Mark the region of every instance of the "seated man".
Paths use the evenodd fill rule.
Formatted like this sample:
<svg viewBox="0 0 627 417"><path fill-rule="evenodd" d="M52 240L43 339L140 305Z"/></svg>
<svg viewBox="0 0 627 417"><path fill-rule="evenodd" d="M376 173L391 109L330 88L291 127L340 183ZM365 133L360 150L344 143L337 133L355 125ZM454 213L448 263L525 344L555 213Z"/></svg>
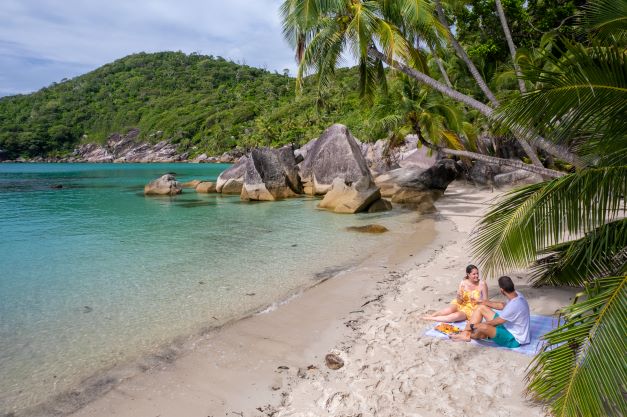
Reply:
<svg viewBox="0 0 627 417"><path fill-rule="evenodd" d="M508 299L506 303L491 301L478 301L479 304L468 321L466 327L460 334L450 336L456 340L468 341L472 339L480 339L489 338L500 346L515 348L530 342L530 311L527 301L520 293L516 292L511 277L503 276L498 279L499 288L502 294ZM500 314L494 312L491 308L502 310ZM483 319L487 320L482 323Z"/></svg>

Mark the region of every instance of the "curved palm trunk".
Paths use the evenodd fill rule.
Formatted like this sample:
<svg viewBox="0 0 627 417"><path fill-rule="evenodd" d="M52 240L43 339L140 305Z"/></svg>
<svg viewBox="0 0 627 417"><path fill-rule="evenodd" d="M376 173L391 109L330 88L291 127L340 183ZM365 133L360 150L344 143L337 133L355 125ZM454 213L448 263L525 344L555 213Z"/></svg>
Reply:
<svg viewBox="0 0 627 417"><path fill-rule="evenodd" d="M457 54L464 62L475 80L482 91L486 96L492 105L496 107L500 104L496 97L490 89L474 64L470 59L451 31L443 10L440 0L436 0L435 2L438 19L442 25L446 28L452 45Z"/></svg>
<svg viewBox="0 0 627 417"><path fill-rule="evenodd" d="M490 102L494 107L498 107L500 103L492 92L474 64L467 54L464 49L453 35L445 16L440 0L435 0L436 10L439 22L446 28L452 45L457 54L465 63L479 87L484 93ZM543 166L539 158L535 149L525 140L516 135L515 136L516 140L521 146L534 165L539 166ZM523 81L519 77L519 82Z"/></svg>
<svg viewBox="0 0 627 417"><path fill-rule="evenodd" d="M491 120L495 120L494 109L479 101L469 96L463 94L443 84L421 72L389 57L381 52L372 45L368 50L368 54L372 57L380 60L420 82L453 99L479 111L485 116ZM578 157L562 147L554 144L539 136L533 140L533 144L550 154L577 167L581 168L585 165ZM520 132L513 131L515 135L520 135ZM528 164L522 164L528 166Z"/></svg>
<svg viewBox="0 0 627 417"><path fill-rule="evenodd" d="M535 173L544 177L557 178L566 175L566 173L532 165L516 160L500 158L468 151L456 150L438 146L427 141L423 136L419 126L415 126L414 128L421 143L431 149L450 155L469 158L485 162L493 165L502 166L509 166Z"/></svg>
<svg viewBox="0 0 627 417"><path fill-rule="evenodd" d="M434 58L441 73L448 87L453 88L452 84L444 67L441 60L437 54L434 48L430 45L428 45L430 52Z"/></svg>
<svg viewBox="0 0 627 417"><path fill-rule="evenodd" d="M516 60L516 50L507 21L502 4L500 0L495 0L498 15L505 35L512 59L512 61L518 81L519 87L521 93L526 93L526 89L524 81L522 78L522 73L518 64Z"/></svg>

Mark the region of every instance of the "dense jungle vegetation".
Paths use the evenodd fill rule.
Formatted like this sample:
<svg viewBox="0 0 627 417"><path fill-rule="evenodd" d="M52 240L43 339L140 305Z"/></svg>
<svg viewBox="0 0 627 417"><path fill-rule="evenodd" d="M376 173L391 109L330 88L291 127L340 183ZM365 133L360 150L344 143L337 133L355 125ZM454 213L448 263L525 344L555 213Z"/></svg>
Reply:
<svg viewBox="0 0 627 417"><path fill-rule="evenodd" d="M79 77L55 83L32 94L0 98L0 148L11 158L43 155L60 156L69 153L80 143L101 143L112 133L124 133L134 127L140 128L140 139L154 142L167 138L178 144L181 152L217 154L237 146L273 146L289 143L303 144L333 123L344 123L361 141L371 141L394 134L408 134L412 129L403 129L399 108L407 114L407 102L418 103L423 112L422 121L431 132L456 130L464 133L456 141L471 140L477 131L490 128L474 111L430 93L412 80L391 77L386 93L373 100L362 100L359 67L351 69L336 69L331 81L314 76L306 77L302 91L295 93L294 74L272 72L231 62L222 58L177 52L141 53L125 57ZM494 6L494 0L471 0L465 7L451 6L446 15L457 28L458 39L498 97L503 98L517 92L508 50ZM509 20L513 38L521 56L536 54L544 35L576 36L568 20L582 0L559 0L548 4L542 1L504 0L503 5ZM466 67L452 49L428 43L421 44L423 70L444 82L442 74L446 73L448 82L459 91L482 98L483 94Z"/></svg>
<svg viewBox="0 0 627 417"><path fill-rule="evenodd" d="M287 73L279 74L227 61L223 58L178 52L142 53L125 57L82 76L56 83L32 94L0 98L0 147L12 156L60 155L72 151L77 144L85 142L102 142L113 132L123 133L137 126L141 132L141 138L153 142L167 138L178 144L181 151L219 153L237 146L274 145L289 143L303 143L318 135L320 131L335 122L347 124L358 137L368 137L362 122L367 111L360 103L357 87L358 79L355 70L339 69L336 82L321 95L311 88L296 96L293 80Z"/></svg>

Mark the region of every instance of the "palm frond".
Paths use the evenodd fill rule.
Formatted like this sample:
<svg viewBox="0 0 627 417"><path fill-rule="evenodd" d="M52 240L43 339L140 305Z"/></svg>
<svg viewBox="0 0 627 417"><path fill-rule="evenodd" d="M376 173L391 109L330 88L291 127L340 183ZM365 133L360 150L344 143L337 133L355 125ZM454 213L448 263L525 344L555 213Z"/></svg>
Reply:
<svg viewBox="0 0 627 417"><path fill-rule="evenodd" d="M377 36L378 40L381 45L385 55L391 59L396 55L401 56L408 56L410 46L405 37L403 37L398 28L385 20L378 20Z"/></svg>
<svg viewBox="0 0 627 417"><path fill-rule="evenodd" d="M478 152L478 137L477 130L474 124L464 121L462 124L462 128L464 135L467 140L467 144L466 148L472 152Z"/></svg>
<svg viewBox="0 0 627 417"><path fill-rule="evenodd" d="M595 38L602 42L615 43L624 47L627 42L627 3L623 0L590 0L583 8L583 12L580 18L579 22L583 28Z"/></svg>
<svg viewBox="0 0 627 417"><path fill-rule="evenodd" d="M579 239L554 245L541 252L548 255L536 261L533 270L533 285L564 285L581 286L588 282L601 277L615 275L625 268L627 260L627 219L620 219L606 224L596 229Z"/></svg>
<svg viewBox="0 0 627 417"><path fill-rule="evenodd" d="M562 241L567 235L576 238L601 226L627 210L624 197L627 193L627 164L623 166L592 168L548 181L523 187L509 193L486 214L471 237L474 254L483 266L487 274L501 273L513 269L527 266L536 260L538 252Z"/></svg>
<svg viewBox="0 0 627 417"><path fill-rule="evenodd" d="M627 339L625 335L625 323L627 323L627 277L624 270L622 276L602 278L587 286L584 294L587 298L562 309L563 324L544 336L545 344L541 352L534 358L527 376L529 383L526 392L535 399L546 401L554 415L564 417L602 417L627 415L627 402L624 397L627 387L627 367L625 363L625 355L627 351Z"/></svg>
<svg viewBox="0 0 627 417"><path fill-rule="evenodd" d="M385 79L385 75L382 69L382 64L380 60L377 60L369 56L367 56L359 60L359 70L360 78L359 76L360 95L367 103L372 104L375 91L381 86L384 81L381 79L382 75Z"/></svg>
<svg viewBox="0 0 627 417"><path fill-rule="evenodd" d="M319 21L317 30L304 50L303 56L298 68L296 80L297 86L300 90L303 78L313 69L318 75L318 80L319 90L328 87L333 77L337 65L341 60L341 54L345 44L344 29L336 19L326 18Z"/></svg>
<svg viewBox="0 0 627 417"><path fill-rule="evenodd" d="M443 140L439 141L446 143L448 148L459 150L464 150L465 148L458 135L450 131L445 130L441 132L441 136Z"/></svg>
<svg viewBox="0 0 627 417"><path fill-rule="evenodd" d="M421 38L433 44L440 44L448 33L445 27L439 22L435 16L435 9L433 3L425 0L396 0L406 26L411 29L414 33L420 34Z"/></svg>
<svg viewBox="0 0 627 417"><path fill-rule="evenodd" d="M559 57L554 55L546 56L553 70L536 67L527 68L524 76L538 87L499 109L498 117L509 129L519 125L526 127L517 131L530 137L538 131L546 137L565 143L572 142L572 138L584 138L586 145L582 150L594 154L604 154L625 150L627 126L627 54L624 49L613 47L595 47L588 50L581 45L567 44L567 48Z"/></svg>
<svg viewBox="0 0 627 417"><path fill-rule="evenodd" d="M499 92L503 90L512 91L517 90L517 76L513 68L514 67L504 67L503 70L496 74L492 81L494 85Z"/></svg>

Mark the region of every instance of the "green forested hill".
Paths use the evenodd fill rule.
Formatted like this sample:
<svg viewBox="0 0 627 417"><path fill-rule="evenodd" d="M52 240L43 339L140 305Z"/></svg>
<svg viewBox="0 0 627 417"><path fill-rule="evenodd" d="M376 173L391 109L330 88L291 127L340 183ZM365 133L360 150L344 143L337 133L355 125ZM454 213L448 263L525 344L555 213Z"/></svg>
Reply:
<svg viewBox="0 0 627 417"><path fill-rule="evenodd" d="M302 95L295 97L293 77L237 64L216 57L176 52L149 53L142 53L128 56L84 75L52 85L32 94L0 98L0 148L8 152L9 157L47 155L61 155L71 151L79 143L104 141L112 132L124 133L131 128L138 127L144 140L153 141L169 138L178 144L181 151L189 150L194 154L205 152L215 154L236 146L269 145L306 142L333 122L346 123L361 140L375 139L378 132L369 131L363 124L368 111L361 106L357 91L358 76L355 70L339 70L335 84L320 97L313 85L306 87Z"/></svg>

